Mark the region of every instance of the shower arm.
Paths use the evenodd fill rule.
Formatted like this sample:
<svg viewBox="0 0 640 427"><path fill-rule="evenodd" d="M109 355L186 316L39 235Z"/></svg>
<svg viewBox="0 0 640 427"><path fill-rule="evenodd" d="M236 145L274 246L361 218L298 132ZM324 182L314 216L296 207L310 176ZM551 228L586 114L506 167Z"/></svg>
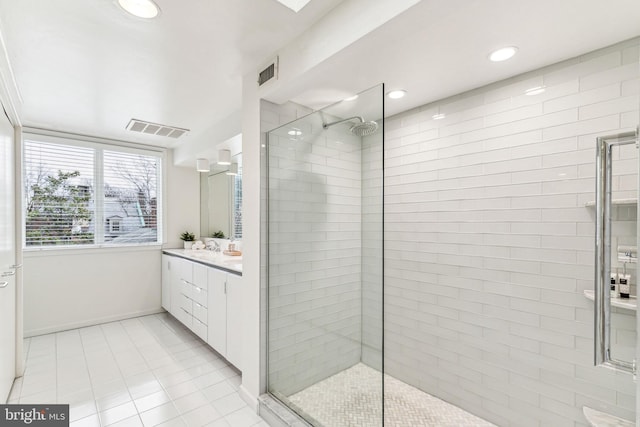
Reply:
<svg viewBox="0 0 640 427"><path fill-rule="evenodd" d="M326 129L327 129L332 126L338 124L352 120L357 119L361 122L359 123L363 123L365 122L362 116L354 116L352 117L333 122L325 124L323 122L323 128Z"/></svg>

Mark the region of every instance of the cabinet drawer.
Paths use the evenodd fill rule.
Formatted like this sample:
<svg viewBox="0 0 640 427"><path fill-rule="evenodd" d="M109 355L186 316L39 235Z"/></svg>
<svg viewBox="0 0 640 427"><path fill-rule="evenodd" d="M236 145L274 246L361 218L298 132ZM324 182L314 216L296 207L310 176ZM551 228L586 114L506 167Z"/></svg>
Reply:
<svg viewBox="0 0 640 427"><path fill-rule="evenodd" d="M187 312L186 311L185 309L181 307L181 308L176 311L176 313L175 317L183 324L191 329L192 327L193 322L193 318L191 314Z"/></svg>
<svg viewBox="0 0 640 427"><path fill-rule="evenodd" d="M180 273L179 275L180 279L184 280L191 283L193 282L193 263L187 260L183 259L179 259L179 265Z"/></svg>
<svg viewBox="0 0 640 427"><path fill-rule="evenodd" d="M193 313L193 303L191 299L182 294L180 296L180 308L190 315Z"/></svg>
<svg viewBox="0 0 640 427"><path fill-rule="evenodd" d="M207 340L207 325L201 322L197 319L193 317L193 322L191 328L192 331L198 336L205 341Z"/></svg>
<svg viewBox="0 0 640 427"><path fill-rule="evenodd" d="M207 275L207 267L203 265L197 264L193 264L193 281L191 281L194 285L207 291L208 284Z"/></svg>
<svg viewBox="0 0 640 427"><path fill-rule="evenodd" d="M193 286L192 290L192 294L191 298L196 302L205 307L208 307L208 301L207 290L201 288L196 286Z"/></svg>
<svg viewBox="0 0 640 427"><path fill-rule="evenodd" d="M186 280L181 280L180 283L180 293L188 297L188 298L192 298L193 292L193 286L191 283L184 281Z"/></svg>
<svg viewBox="0 0 640 427"><path fill-rule="evenodd" d="M196 302L194 302L193 305L193 316L201 322L205 324L209 323L208 322L208 312L207 308Z"/></svg>

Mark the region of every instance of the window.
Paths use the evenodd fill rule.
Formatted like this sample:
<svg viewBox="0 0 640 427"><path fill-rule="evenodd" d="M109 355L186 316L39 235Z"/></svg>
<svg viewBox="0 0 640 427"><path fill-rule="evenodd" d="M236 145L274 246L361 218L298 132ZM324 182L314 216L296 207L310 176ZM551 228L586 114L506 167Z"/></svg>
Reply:
<svg viewBox="0 0 640 427"><path fill-rule="evenodd" d="M119 234L121 231L121 224L122 218L118 217L114 217L112 218L108 218L107 220L107 224L109 232L110 233L115 234Z"/></svg>
<svg viewBox="0 0 640 427"><path fill-rule="evenodd" d="M233 219L232 217L233 225L232 235L234 239L242 240L242 181L241 170L234 176L233 189L233 207L232 211Z"/></svg>
<svg viewBox="0 0 640 427"><path fill-rule="evenodd" d="M43 135L24 134L24 174L25 248L79 245L110 246L142 243L157 244L161 243L161 190L162 153L103 144L87 141L80 141Z"/></svg>

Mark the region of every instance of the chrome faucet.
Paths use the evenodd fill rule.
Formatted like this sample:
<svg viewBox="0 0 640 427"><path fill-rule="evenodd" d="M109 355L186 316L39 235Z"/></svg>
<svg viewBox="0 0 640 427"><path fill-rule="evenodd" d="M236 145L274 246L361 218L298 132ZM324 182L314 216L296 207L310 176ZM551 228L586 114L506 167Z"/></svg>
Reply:
<svg viewBox="0 0 640 427"><path fill-rule="evenodd" d="M211 250L216 253L220 253L221 252L221 248L218 242L214 240L209 240L207 243L207 249Z"/></svg>

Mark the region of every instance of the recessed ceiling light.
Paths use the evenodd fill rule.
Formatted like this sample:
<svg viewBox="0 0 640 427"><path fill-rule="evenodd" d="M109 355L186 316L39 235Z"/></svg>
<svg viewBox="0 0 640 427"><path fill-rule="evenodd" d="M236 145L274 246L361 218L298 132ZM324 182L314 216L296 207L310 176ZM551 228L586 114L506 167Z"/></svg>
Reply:
<svg viewBox="0 0 640 427"><path fill-rule="evenodd" d="M358 95L355 95L344 99L344 101L353 101L357 99L358 97Z"/></svg>
<svg viewBox="0 0 640 427"><path fill-rule="evenodd" d="M436 114L432 116L432 119L435 120L440 120L445 118L447 116L443 113L439 113L441 114Z"/></svg>
<svg viewBox="0 0 640 427"><path fill-rule="evenodd" d="M545 86L537 86L539 87L534 87L526 90L525 93L526 95L531 96L539 94L545 92L546 88Z"/></svg>
<svg viewBox="0 0 640 427"><path fill-rule="evenodd" d="M303 8L311 1L309 0L276 0L280 3L297 13Z"/></svg>
<svg viewBox="0 0 640 427"><path fill-rule="evenodd" d="M131 14L137 17L142 18L149 19L154 18L159 15L160 10L156 3L152 0L118 0L118 4L126 11Z"/></svg>
<svg viewBox="0 0 640 427"><path fill-rule="evenodd" d="M507 47L501 48L494 51L489 55L489 59L494 62L500 62L509 59L515 55L518 50L518 48L514 46Z"/></svg>
<svg viewBox="0 0 640 427"><path fill-rule="evenodd" d="M406 90L394 90L387 93L387 96L392 99L399 99L405 96L407 92Z"/></svg>
<svg viewBox="0 0 640 427"><path fill-rule="evenodd" d="M293 136L298 136L302 135L302 131L296 128L291 129L293 130L288 131L288 135Z"/></svg>

